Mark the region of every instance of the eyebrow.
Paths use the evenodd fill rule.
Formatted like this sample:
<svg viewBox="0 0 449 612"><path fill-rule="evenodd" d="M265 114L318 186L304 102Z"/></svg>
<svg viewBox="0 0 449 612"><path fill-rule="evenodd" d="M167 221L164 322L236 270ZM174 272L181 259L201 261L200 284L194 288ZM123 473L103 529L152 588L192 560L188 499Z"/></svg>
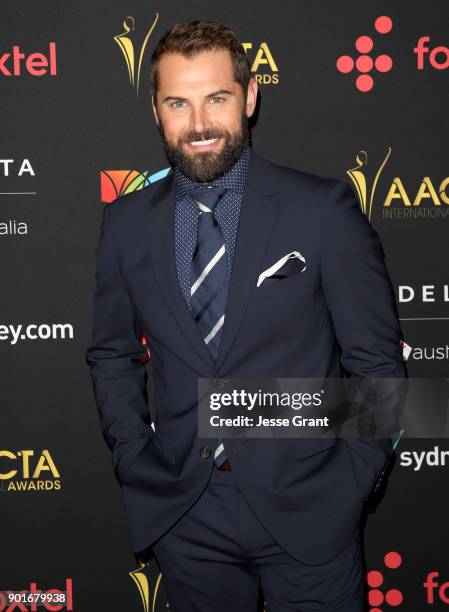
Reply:
<svg viewBox="0 0 449 612"><path fill-rule="evenodd" d="M206 98L211 98L220 95L235 95L234 93L228 90L223 89L214 92L207 95ZM161 102L165 103L169 101L187 101L187 98L185 98L177 96L168 96Z"/></svg>

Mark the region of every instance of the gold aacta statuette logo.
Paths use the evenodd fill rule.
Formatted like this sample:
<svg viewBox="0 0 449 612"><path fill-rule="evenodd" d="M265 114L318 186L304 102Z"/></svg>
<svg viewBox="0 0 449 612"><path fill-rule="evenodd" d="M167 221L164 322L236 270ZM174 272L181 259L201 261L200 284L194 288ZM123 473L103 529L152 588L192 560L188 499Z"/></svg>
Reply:
<svg viewBox="0 0 449 612"><path fill-rule="evenodd" d="M143 41L138 59L138 63L136 68L137 55L135 52L133 39L129 35L130 32L135 30L135 21L133 16L127 16L123 22L124 32L114 36L114 39L119 46L124 56L128 70L130 82L131 86L136 88L136 93L138 94L139 88L140 74L142 62L146 46L158 20L159 14L155 13L155 18Z"/></svg>
<svg viewBox="0 0 449 612"><path fill-rule="evenodd" d="M369 188L369 179L368 156L367 152L363 150L359 151L355 158L357 165L353 168L346 171L355 186L362 212L371 220L372 205L377 184L384 168L391 154L391 147L388 147L388 151L385 157L379 166L376 173L370 191Z"/></svg>
<svg viewBox="0 0 449 612"><path fill-rule="evenodd" d="M155 612L161 606L160 597L158 598L160 584L162 577L162 573L159 572L154 585L152 599L150 596L150 591L151 589L147 575L143 570L144 570L146 566L145 562L141 562L138 568L130 572L129 573L138 588L144 610L144 612ZM168 608L167 604L164 606Z"/></svg>

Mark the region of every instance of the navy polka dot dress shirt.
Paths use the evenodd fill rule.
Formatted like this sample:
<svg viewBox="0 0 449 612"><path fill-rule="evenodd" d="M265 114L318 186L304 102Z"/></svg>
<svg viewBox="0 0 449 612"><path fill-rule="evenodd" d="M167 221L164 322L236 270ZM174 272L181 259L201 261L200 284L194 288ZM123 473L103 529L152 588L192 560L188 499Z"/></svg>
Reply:
<svg viewBox="0 0 449 612"><path fill-rule="evenodd" d="M231 275L232 264L239 220L241 200L247 178L250 159L250 147L247 146L239 159L227 173L210 183L202 183L193 181L181 172L179 168L175 168L175 195L176 199L175 216L175 250L178 281L187 304L190 309L191 273L191 263L197 239L198 216L199 210L197 205L188 193L193 188L203 188L208 185L224 187L228 190L215 207L215 215L223 234L225 242L225 251L227 262L227 278L229 283Z"/></svg>

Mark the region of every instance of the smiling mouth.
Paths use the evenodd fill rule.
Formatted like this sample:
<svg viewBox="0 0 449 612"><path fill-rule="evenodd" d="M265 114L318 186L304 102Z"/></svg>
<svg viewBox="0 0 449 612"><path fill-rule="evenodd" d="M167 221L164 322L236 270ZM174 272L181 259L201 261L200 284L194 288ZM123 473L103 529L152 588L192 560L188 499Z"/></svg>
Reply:
<svg viewBox="0 0 449 612"><path fill-rule="evenodd" d="M190 147L194 148L198 150L204 150L209 149L214 147L215 145L219 140L219 138L211 138L213 139L204 140L190 141L189 143Z"/></svg>

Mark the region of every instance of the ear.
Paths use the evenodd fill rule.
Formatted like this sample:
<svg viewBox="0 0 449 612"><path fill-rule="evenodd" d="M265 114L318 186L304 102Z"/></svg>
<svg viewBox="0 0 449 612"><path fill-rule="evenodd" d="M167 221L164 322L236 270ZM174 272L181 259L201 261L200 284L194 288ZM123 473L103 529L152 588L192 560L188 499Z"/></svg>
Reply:
<svg viewBox="0 0 449 612"><path fill-rule="evenodd" d="M247 96L246 103L246 114L248 118L252 116L255 110L257 100L258 90L258 85L256 79L253 77L251 77L248 86Z"/></svg>
<svg viewBox="0 0 449 612"><path fill-rule="evenodd" d="M155 121L158 127L160 123L155 104L155 98L153 94L151 97L153 114L155 119Z"/></svg>

